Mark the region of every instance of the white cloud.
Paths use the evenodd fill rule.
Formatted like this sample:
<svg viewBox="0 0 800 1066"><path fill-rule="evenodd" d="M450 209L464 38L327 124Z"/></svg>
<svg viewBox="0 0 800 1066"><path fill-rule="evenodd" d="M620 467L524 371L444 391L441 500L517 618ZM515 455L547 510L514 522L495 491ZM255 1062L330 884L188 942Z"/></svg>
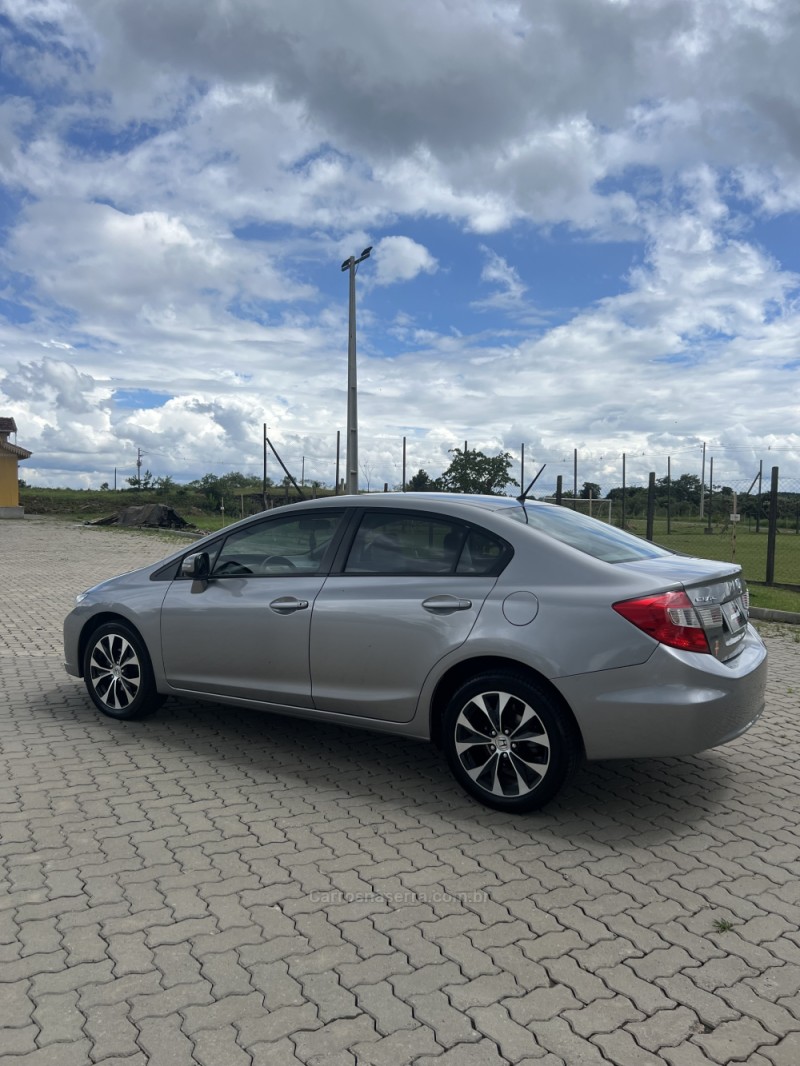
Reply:
<svg viewBox="0 0 800 1066"><path fill-rule="evenodd" d="M526 292L526 287L521 280L517 271L503 258L484 245L480 247L484 257L484 263L481 272L481 281L493 287L494 291L489 296L473 302L472 306L479 309L496 308L510 310L519 308Z"/></svg>
<svg viewBox="0 0 800 1066"><path fill-rule="evenodd" d="M372 254L376 265L375 283L379 285L389 285L395 282L412 280L421 273L434 274L438 267L436 260L424 246L405 236L389 236L379 240Z"/></svg>
<svg viewBox="0 0 800 1066"><path fill-rule="evenodd" d="M55 113L18 163L18 180L36 183L107 184L101 173L116 172L118 195L148 196L166 210L168 187L180 179L185 199L236 215L353 226L391 216L398 195L418 210L464 218L475 232L491 233L519 216L592 228L632 222L633 202L613 189L598 193L597 183L632 166L682 167L705 161L721 166L764 169L764 147L790 178L798 174L800 83L794 63L800 32L786 5L723 0L713 5L657 0L645 5L559 0L513 5L480 0L458 6L404 0L402 10L364 2L341 8L248 0L201 5L185 0L143 7L135 0L112 4L86 0L43 7L15 4L11 10L33 34L48 18L48 33L61 32L60 64L75 96L61 123ZM59 146L63 122L98 121L98 110L111 131L151 121L160 131L127 151L132 169L111 157L104 166ZM418 180L401 188L399 177L410 165ZM45 164L60 155L56 170Z"/></svg>
<svg viewBox="0 0 800 1066"><path fill-rule="evenodd" d="M62 414L70 416L79 415L84 416L96 409L98 401L102 399L102 392L91 375L80 371L73 365L51 358L46 358L37 363L18 364L15 374L6 376L3 382L3 392L12 401L29 401L44 402L54 405Z"/></svg>

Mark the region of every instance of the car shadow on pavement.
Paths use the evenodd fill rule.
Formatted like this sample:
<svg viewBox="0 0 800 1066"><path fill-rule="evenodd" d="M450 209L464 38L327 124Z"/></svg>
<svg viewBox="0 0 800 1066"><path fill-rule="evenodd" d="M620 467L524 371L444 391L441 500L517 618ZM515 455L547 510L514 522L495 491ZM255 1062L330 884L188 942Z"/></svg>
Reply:
<svg viewBox="0 0 800 1066"><path fill-rule="evenodd" d="M65 680L63 688L44 694L45 705L38 713L60 716L66 711L84 730L83 751L95 744L100 755L111 740L114 750L128 749L134 765L141 754L173 773L181 768L224 772L250 801L262 793L298 791L312 802L317 795L338 796L342 804L367 804L374 813L399 811L419 819L433 813L466 830L472 824L508 825L527 832L537 828L558 828L574 840L602 831L604 835L635 836L639 842L654 844L688 832L734 793L732 764L719 750L685 758L607 761L582 765L557 798L543 810L526 815L511 815L485 808L466 796L452 779L443 755L431 744L391 735L204 702L169 699L154 717L139 722L117 722L99 715L80 691Z"/></svg>

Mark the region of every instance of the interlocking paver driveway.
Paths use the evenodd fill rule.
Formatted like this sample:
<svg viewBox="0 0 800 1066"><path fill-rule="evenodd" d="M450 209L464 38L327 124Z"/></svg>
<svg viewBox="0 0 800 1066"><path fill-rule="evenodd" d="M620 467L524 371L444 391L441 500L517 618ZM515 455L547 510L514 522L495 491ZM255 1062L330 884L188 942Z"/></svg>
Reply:
<svg viewBox="0 0 800 1066"><path fill-rule="evenodd" d="M154 720L123 725L99 716L61 665L60 626L77 590L124 569L155 560L171 549L161 539L30 518L0 525L0 830L4 893L0 900L0 1060L4 1066L184 1066L289 1066L293 1064L538 1064L799 1066L800 1060L800 771L797 760L800 647L790 630L767 629L771 663L767 714L748 736L722 749L693 758L594 765L581 771L562 798L540 814L517 818L482 809L462 796L434 749L406 741L195 703L168 702Z"/></svg>

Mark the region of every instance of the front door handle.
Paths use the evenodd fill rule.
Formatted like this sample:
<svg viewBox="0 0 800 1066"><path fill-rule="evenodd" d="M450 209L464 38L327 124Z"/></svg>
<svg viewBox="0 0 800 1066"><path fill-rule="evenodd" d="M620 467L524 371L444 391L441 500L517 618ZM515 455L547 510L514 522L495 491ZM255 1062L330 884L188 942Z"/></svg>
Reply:
<svg viewBox="0 0 800 1066"><path fill-rule="evenodd" d="M430 612L436 613L440 613L464 610L469 610L472 606L472 601L468 599L462 599L449 595L438 595L430 597L422 602L423 608Z"/></svg>
<svg viewBox="0 0 800 1066"><path fill-rule="evenodd" d="M280 614L289 614L301 610L307 609L310 606L308 600L299 599L292 596L284 596L271 601L269 605L272 610Z"/></svg>

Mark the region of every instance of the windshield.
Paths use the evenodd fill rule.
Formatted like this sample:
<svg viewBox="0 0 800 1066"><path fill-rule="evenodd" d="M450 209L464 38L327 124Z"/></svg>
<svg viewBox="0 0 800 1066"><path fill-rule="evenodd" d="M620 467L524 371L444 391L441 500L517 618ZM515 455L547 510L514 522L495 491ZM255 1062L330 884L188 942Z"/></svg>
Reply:
<svg viewBox="0 0 800 1066"><path fill-rule="evenodd" d="M651 558L670 556L674 553L599 520L573 511L564 506L530 502L523 506L498 509L497 513L541 531L559 541L598 559L612 563L618 563Z"/></svg>

